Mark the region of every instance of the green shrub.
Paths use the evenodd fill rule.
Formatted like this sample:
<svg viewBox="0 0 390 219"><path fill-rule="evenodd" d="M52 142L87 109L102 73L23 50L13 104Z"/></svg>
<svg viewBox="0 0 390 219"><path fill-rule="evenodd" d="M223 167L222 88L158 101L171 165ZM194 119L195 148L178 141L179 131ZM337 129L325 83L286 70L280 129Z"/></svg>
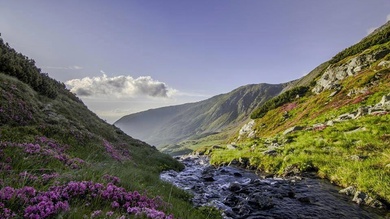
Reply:
<svg viewBox="0 0 390 219"><path fill-rule="evenodd" d="M252 113L251 118L254 119L262 118L267 112L276 108L283 105L284 104L290 102L295 99L297 95L302 96L306 94L306 93L309 89L309 87L304 86L301 86L294 88L283 93L269 100L263 105Z"/></svg>

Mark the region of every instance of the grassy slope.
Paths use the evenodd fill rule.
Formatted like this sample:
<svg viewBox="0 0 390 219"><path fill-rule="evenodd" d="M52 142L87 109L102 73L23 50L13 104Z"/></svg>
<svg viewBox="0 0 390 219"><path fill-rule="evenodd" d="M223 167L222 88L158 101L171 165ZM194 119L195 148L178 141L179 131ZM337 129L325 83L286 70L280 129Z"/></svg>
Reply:
<svg viewBox="0 0 390 219"><path fill-rule="evenodd" d="M267 84L254 84L240 87L228 93L215 96L206 100L200 102L160 108L134 114L123 117L114 124L119 127L127 133L131 133L135 136L159 147L169 144L173 144L193 138L196 135L206 135L211 133L218 132L229 127L238 125L247 119L252 110L256 108L270 98L278 94L284 88L284 84L275 85ZM171 146L174 150L175 145Z"/></svg>
<svg viewBox="0 0 390 219"><path fill-rule="evenodd" d="M295 166L302 171L309 170L316 170L320 176L326 178L342 186L354 185L359 189L385 201L390 202L390 128L389 124L390 114L376 116L368 115L355 120L350 120L330 126L325 126L312 130L306 130L295 132L286 136L281 133L288 128L297 125L308 127L318 123L322 123L335 118L339 115L358 109L360 106L373 105L379 102L382 96L390 92L390 68L376 66L381 60L390 60L390 55L373 64L370 68L342 81L342 90L333 97L328 97L332 91L325 91L318 95L310 94L270 111L262 119L256 119L255 129L257 134L256 139L246 139L239 142L240 149L236 150L228 150L214 149L211 155L213 163L218 165L228 163L234 160L248 160L251 167L264 171L281 174ZM271 141L283 143L285 146L277 149L277 155L271 156L263 153L267 148L265 143ZM367 92L348 97L347 94L350 89L369 87ZM379 47L390 47L390 42L381 45L377 45L363 52L367 53ZM288 110L289 119L284 119L283 113ZM350 56L340 62L345 62L354 56ZM363 158L360 160L353 159L357 155Z"/></svg>
<svg viewBox="0 0 390 219"><path fill-rule="evenodd" d="M22 82L10 76L0 73L0 199L0 217L5 217L8 208L21 217L29 204L15 197L8 201L4 196L5 187L21 188L32 187L37 191L47 191L51 186L65 185L70 182L92 181L106 185L111 181L110 177L119 177L120 182L115 182L117 186L123 187L128 191L138 191L150 198L160 196L167 205L157 209L180 218L204 218L211 212L194 208L189 201L190 195L170 185L159 180L159 172L166 169L181 169L182 165L170 157L159 152L154 148L138 140L131 138L115 127L106 123L90 111L85 105L66 90L59 90L59 94L54 100L39 94ZM103 210L102 216L109 211L115 212L111 218L116 218L121 216L132 217L123 209L111 208L111 200L106 200L100 197L76 197L69 200L70 211L59 211L55 215L67 218L82 218L85 214L88 218L97 210Z"/></svg>

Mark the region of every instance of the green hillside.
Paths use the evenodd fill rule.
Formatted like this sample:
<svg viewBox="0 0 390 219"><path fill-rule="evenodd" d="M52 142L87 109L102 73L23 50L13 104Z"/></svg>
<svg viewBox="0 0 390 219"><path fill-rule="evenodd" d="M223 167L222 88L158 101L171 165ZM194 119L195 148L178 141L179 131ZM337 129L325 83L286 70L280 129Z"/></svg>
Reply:
<svg viewBox="0 0 390 219"><path fill-rule="evenodd" d="M89 110L79 99L67 90L63 84L52 79L36 67L33 60L17 52L0 39L0 218L199 218L204 218L211 214L213 218L220 215L213 215L210 209L195 209L190 202L190 195L169 184L160 181L159 174L162 170L184 168L180 163L140 140L133 139L114 126L106 123Z"/></svg>
<svg viewBox="0 0 390 219"><path fill-rule="evenodd" d="M267 84L254 84L240 87L228 93L215 96L204 101L154 109L125 116L114 123L114 125L120 128L125 132L135 137L143 140L160 148L164 146L174 149L177 147L177 143L184 141L215 134L230 127L234 127L239 125L246 121L252 111L269 99L280 93L287 84L279 84L275 85Z"/></svg>
<svg viewBox="0 0 390 219"><path fill-rule="evenodd" d="M254 120L244 127L225 143L234 143L236 148L218 147L202 149L211 155L212 162L216 165L234 163L269 173L280 175L300 174L306 172L314 172L321 177L328 179L332 182L343 187L352 186L386 203L390 203L390 55L389 22L378 30L358 43L336 55L332 60L321 65L311 74L295 82L295 86L291 86L284 92L255 110L251 116Z"/></svg>

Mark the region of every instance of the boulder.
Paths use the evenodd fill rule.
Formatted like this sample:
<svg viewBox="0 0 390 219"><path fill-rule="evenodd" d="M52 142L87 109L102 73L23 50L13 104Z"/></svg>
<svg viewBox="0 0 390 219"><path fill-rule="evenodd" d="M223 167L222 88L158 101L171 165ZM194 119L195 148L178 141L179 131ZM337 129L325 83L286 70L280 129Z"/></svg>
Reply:
<svg viewBox="0 0 390 219"><path fill-rule="evenodd" d="M334 125L334 121L332 120L330 120L326 122L326 126L333 126Z"/></svg>
<svg viewBox="0 0 390 219"><path fill-rule="evenodd" d="M390 67L390 61L386 61L384 60L382 61L377 65L381 67L383 66L384 67Z"/></svg>
<svg viewBox="0 0 390 219"><path fill-rule="evenodd" d="M305 196L303 197L301 197L297 198L297 200L303 203L311 203L311 201L309 197Z"/></svg>
<svg viewBox="0 0 390 219"><path fill-rule="evenodd" d="M301 173L301 171L300 171L298 166L296 165L289 165L291 166L287 166L284 171L283 176L284 177L297 175Z"/></svg>
<svg viewBox="0 0 390 219"><path fill-rule="evenodd" d="M372 115L385 114L386 114L387 111L381 107L371 107L373 108L369 108L368 113L368 114Z"/></svg>
<svg viewBox="0 0 390 219"><path fill-rule="evenodd" d="M348 196L352 196L356 193L357 189L353 186L350 186L346 188L339 191L340 194L344 194Z"/></svg>
<svg viewBox="0 0 390 219"><path fill-rule="evenodd" d="M362 204L365 205L375 208L384 208L384 204L379 201L374 199L366 194L366 193L359 191L358 190L355 194L353 199L351 200L354 202L355 202L360 205Z"/></svg>
<svg viewBox="0 0 390 219"><path fill-rule="evenodd" d="M291 127L284 131L283 134L284 135L286 135L295 131L303 130L304 127L298 126L293 126L295 127Z"/></svg>
<svg viewBox="0 0 390 219"><path fill-rule="evenodd" d="M201 177L204 181L209 182L215 181L214 176L214 172L215 174L216 168L213 166L207 166L207 168L206 166L202 172L202 176Z"/></svg>
<svg viewBox="0 0 390 219"><path fill-rule="evenodd" d="M227 147L227 149L232 150L236 149L238 146L233 144L229 144L225 147Z"/></svg>
<svg viewBox="0 0 390 219"><path fill-rule="evenodd" d="M343 121L353 119L356 117L357 113L347 113L343 114L337 117L339 118L335 119L338 121Z"/></svg>
<svg viewBox="0 0 390 219"><path fill-rule="evenodd" d="M236 177L243 177L243 175L242 174L238 172L235 172L232 174Z"/></svg>
<svg viewBox="0 0 390 219"><path fill-rule="evenodd" d="M362 161L368 158L366 157L368 156L358 155L351 155L349 158L354 161Z"/></svg>
<svg viewBox="0 0 390 219"><path fill-rule="evenodd" d="M238 183L233 183L231 184L230 184L228 188L229 190L229 191L237 193L237 192L241 191L242 188L241 187Z"/></svg>
<svg viewBox="0 0 390 219"><path fill-rule="evenodd" d="M253 208L262 210L271 209L275 205L271 197L261 194L263 193L258 192L251 195L250 196L248 199L248 204Z"/></svg>
<svg viewBox="0 0 390 219"><path fill-rule="evenodd" d="M351 186L348 187L339 191L340 194L344 194L349 196L353 196L353 197L352 201L360 205L366 205L375 208L384 208L385 206L384 204L379 201L375 199L374 199L365 193L357 190L355 187Z"/></svg>
<svg viewBox="0 0 390 219"><path fill-rule="evenodd" d="M332 97L336 95L339 91L340 90L335 90L337 91L333 91L329 96L330 97Z"/></svg>
<svg viewBox="0 0 390 219"><path fill-rule="evenodd" d="M273 149L270 149L263 152L264 155L276 156L277 155L277 151Z"/></svg>
<svg viewBox="0 0 390 219"><path fill-rule="evenodd" d="M239 140L241 137L246 135L249 138L253 138L255 136L255 132L253 131L253 127L255 123L255 120L251 120L241 128L239 132L239 138L238 136Z"/></svg>
<svg viewBox="0 0 390 219"><path fill-rule="evenodd" d="M357 114L355 115L355 119L360 117L363 116L367 115L369 110L369 108L367 107L359 107L357 111Z"/></svg>
<svg viewBox="0 0 390 219"><path fill-rule="evenodd" d="M390 105L390 94L386 95L384 95L379 103L381 106Z"/></svg>

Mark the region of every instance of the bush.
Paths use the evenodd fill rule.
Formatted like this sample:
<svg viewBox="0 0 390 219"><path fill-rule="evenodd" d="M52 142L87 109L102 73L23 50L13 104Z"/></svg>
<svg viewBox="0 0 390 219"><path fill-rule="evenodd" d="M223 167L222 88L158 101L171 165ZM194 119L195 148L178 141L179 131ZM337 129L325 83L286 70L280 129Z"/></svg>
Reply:
<svg viewBox="0 0 390 219"><path fill-rule="evenodd" d="M251 118L254 119L262 118L267 112L278 107L283 105L284 104L292 101L297 95L302 96L306 94L306 93L309 89L309 87L303 86L299 86L283 93L269 100L263 105L259 108L254 111L251 115Z"/></svg>
<svg viewBox="0 0 390 219"><path fill-rule="evenodd" d="M372 46L385 43L389 41L390 41L390 26L387 26L381 30L376 33L365 38L358 43L352 46L345 49L333 57L329 62L332 64L336 63L349 56L355 55L362 52Z"/></svg>
<svg viewBox="0 0 390 219"><path fill-rule="evenodd" d="M41 73L41 69L37 68L33 59L30 59L22 54L17 52L6 43L0 38L0 71L6 74L17 78L21 81L31 86L33 89L41 94L53 99L57 96L58 92L56 88L60 83L55 80L50 78L46 73Z"/></svg>

